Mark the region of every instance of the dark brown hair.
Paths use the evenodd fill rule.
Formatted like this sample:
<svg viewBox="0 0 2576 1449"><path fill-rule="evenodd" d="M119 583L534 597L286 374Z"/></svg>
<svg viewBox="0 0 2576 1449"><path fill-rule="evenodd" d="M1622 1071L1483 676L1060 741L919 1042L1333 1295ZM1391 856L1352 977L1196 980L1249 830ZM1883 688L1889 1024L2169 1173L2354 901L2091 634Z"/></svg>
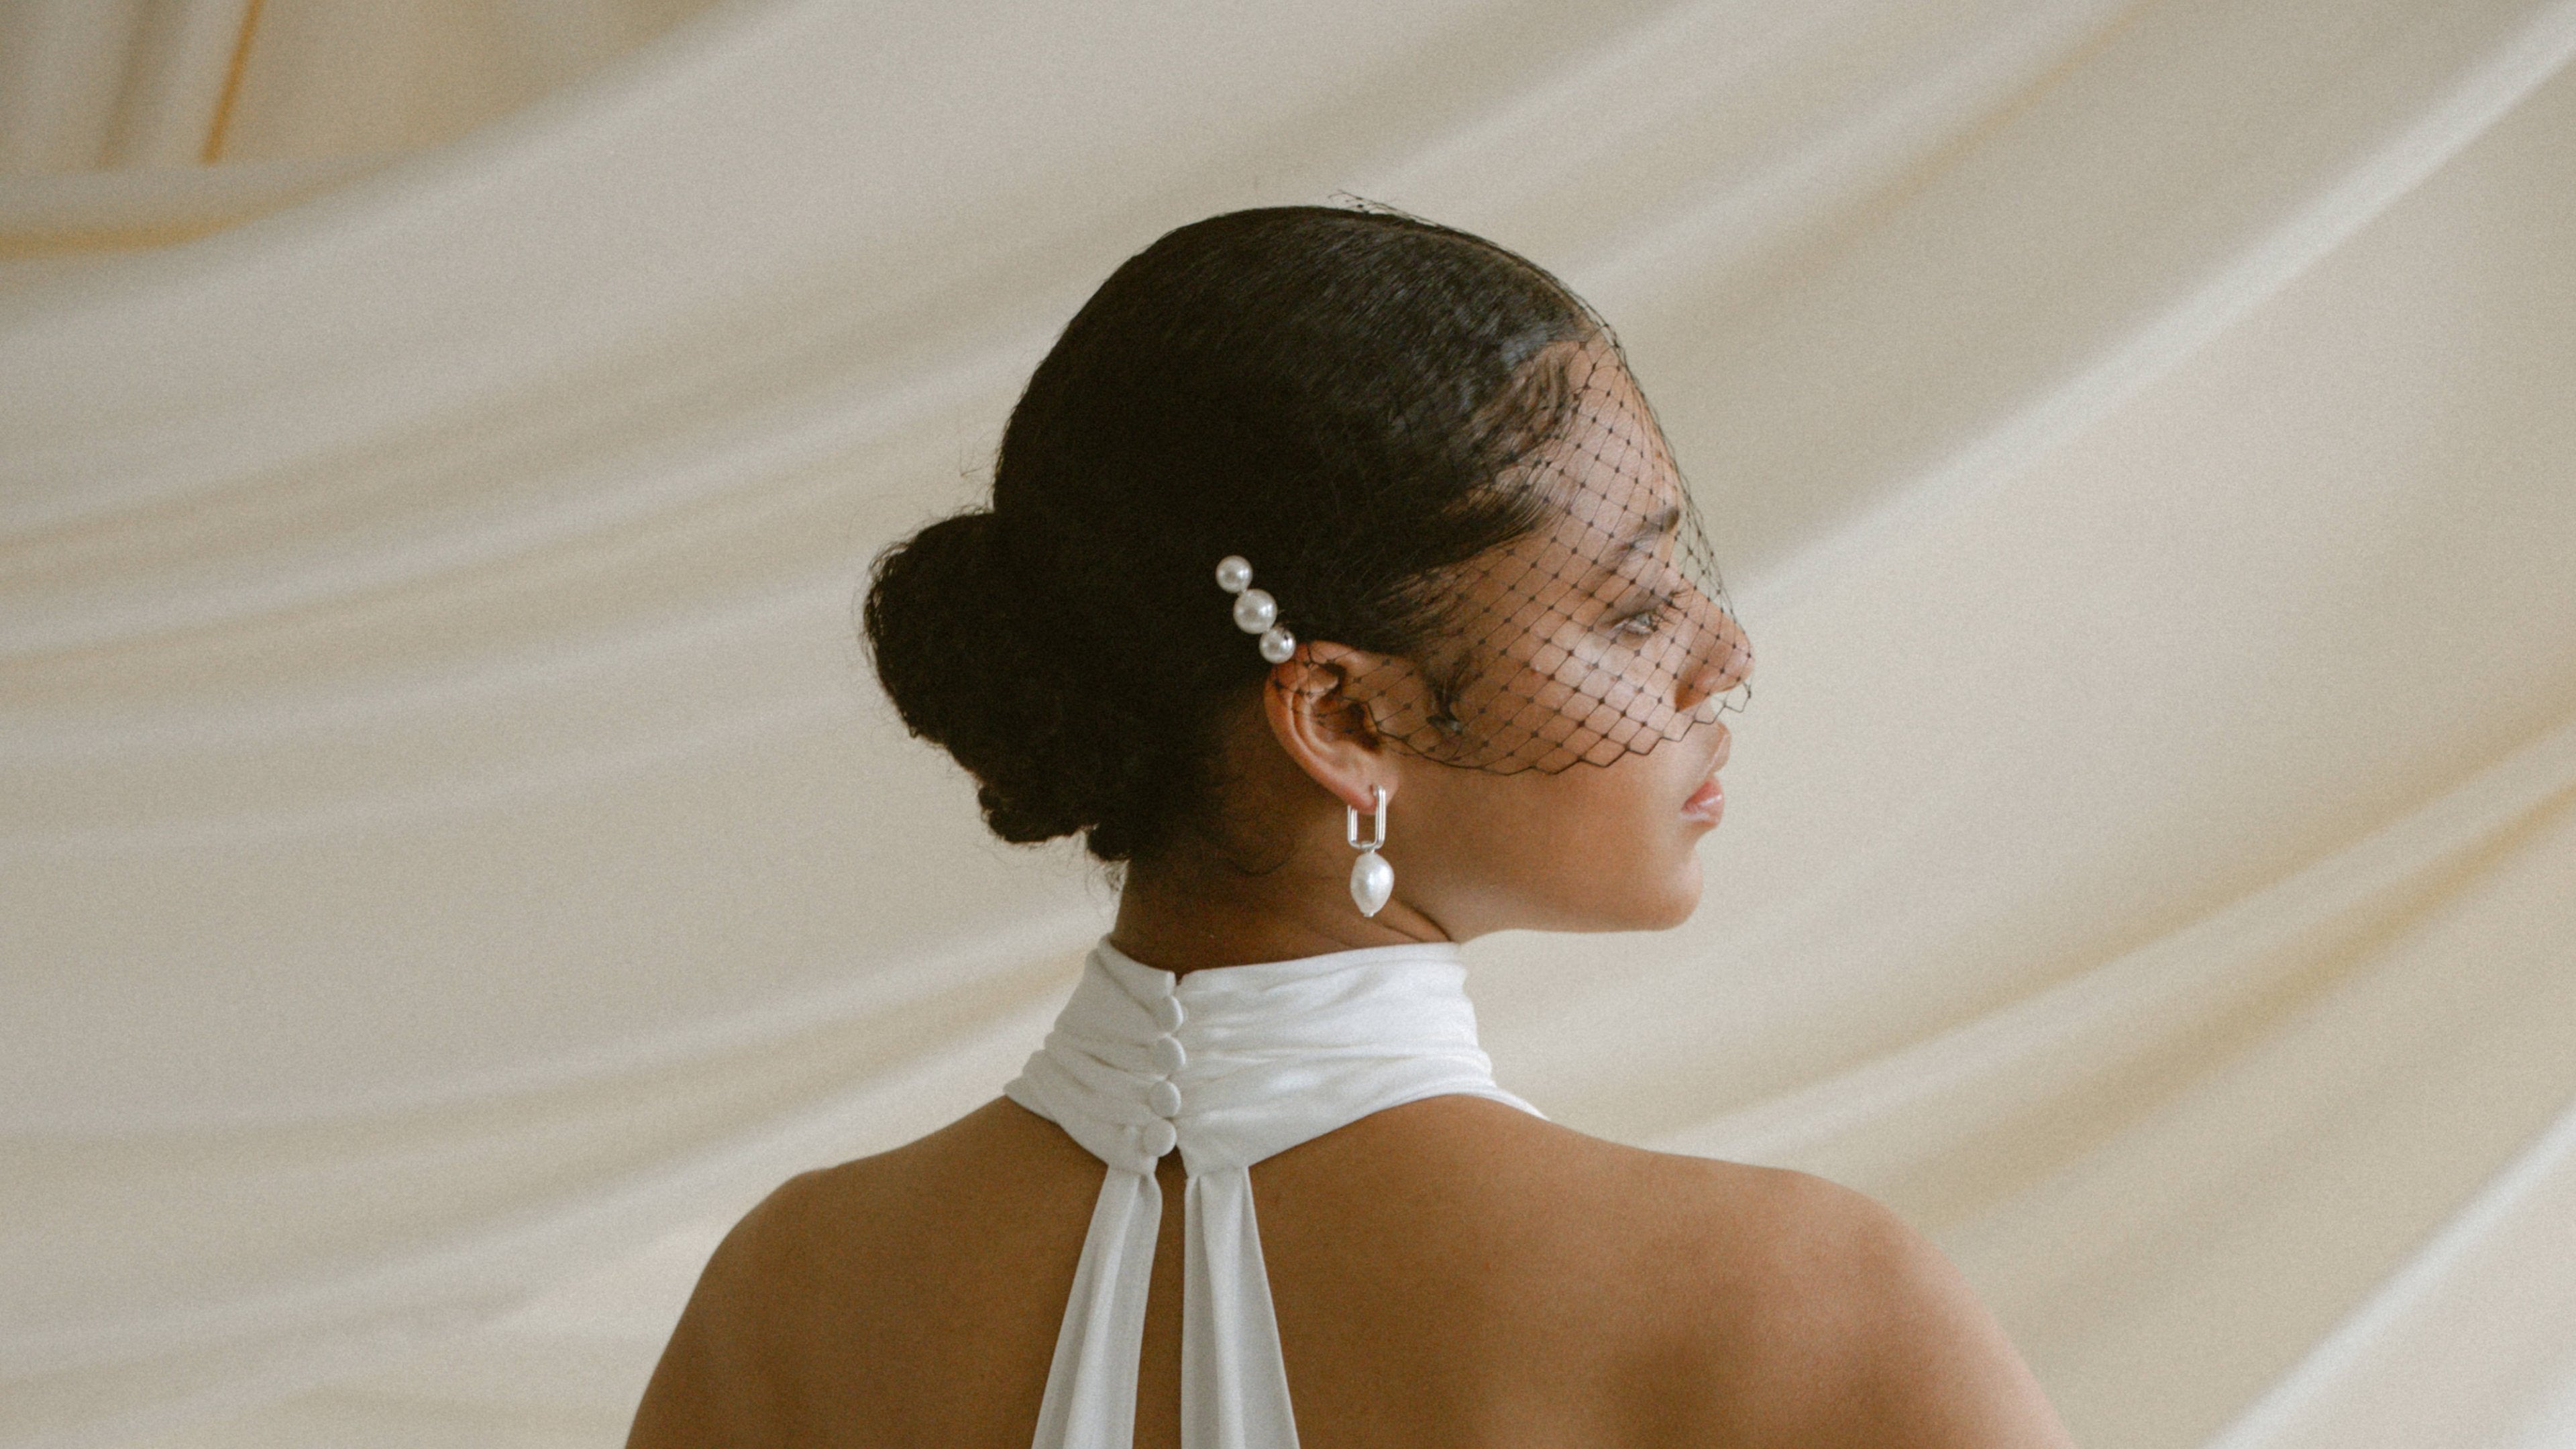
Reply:
<svg viewBox="0 0 2576 1449"><path fill-rule="evenodd" d="M876 557L861 614L878 678L911 731L942 746L974 776L989 828L1008 842L1038 842L1081 832L1092 855L1112 863L1156 854L1214 803L1215 717L1271 668L1236 624L1212 570L1229 553L1245 556L1304 637L1414 659L1442 690L1445 612L1440 572L1541 526L1547 506L1510 469L1560 425L1567 405L1558 344L1604 336L1596 317L1556 279L1521 257L1466 233L1388 211L1284 206L1221 215L1174 230L1118 268L1080 310L1029 380L999 448L990 503L934 522Z"/></svg>

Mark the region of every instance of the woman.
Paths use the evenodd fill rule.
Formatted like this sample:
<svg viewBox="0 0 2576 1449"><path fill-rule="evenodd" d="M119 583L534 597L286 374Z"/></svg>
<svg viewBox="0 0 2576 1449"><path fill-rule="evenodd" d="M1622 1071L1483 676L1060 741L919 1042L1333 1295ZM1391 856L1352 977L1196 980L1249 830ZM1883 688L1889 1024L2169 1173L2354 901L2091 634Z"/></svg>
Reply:
<svg viewBox="0 0 2576 1449"><path fill-rule="evenodd" d="M1702 888L1694 846L1723 809L1717 778L1750 662L1680 476L1607 328L1552 276L1479 238L1387 212L1277 207L1181 227L1117 270L1035 371L999 450L992 507L939 521L879 558L863 617L878 672L907 723L972 771L990 828L1015 843L1073 835L1124 874L1119 911L1046 1045L1001 1098L914 1144L790 1181L744 1219L713 1257L642 1401L631 1444L1032 1446L2063 1445L2064 1434L2016 1353L1949 1264L1884 1208L1810 1175L1636 1150L1558 1128L1495 1084L1476 1040L1456 944L1490 931L1667 929L1689 917Z"/></svg>

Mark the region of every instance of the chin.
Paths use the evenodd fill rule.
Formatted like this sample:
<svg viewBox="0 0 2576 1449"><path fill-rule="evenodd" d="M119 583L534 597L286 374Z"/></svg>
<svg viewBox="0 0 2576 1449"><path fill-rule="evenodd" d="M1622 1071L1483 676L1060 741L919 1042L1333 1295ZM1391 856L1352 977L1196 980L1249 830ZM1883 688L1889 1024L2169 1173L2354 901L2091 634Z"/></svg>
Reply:
<svg viewBox="0 0 2576 1449"><path fill-rule="evenodd" d="M1695 914L1701 895L1695 878L1689 891L1674 893L1664 909L1647 929L1658 930L1670 930L1683 924Z"/></svg>
<svg viewBox="0 0 2576 1449"><path fill-rule="evenodd" d="M1660 889L1638 889L1623 904L1620 922L1605 929L1658 931L1672 929L1686 922L1695 913L1703 892L1702 876L1696 853L1686 853L1683 862L1665 878Z"/></svg>

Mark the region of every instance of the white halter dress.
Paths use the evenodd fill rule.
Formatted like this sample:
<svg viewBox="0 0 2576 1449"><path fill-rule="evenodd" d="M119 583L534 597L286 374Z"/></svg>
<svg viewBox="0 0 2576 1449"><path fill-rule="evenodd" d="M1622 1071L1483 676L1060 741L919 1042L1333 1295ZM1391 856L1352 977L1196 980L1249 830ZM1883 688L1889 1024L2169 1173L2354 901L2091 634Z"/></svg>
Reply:
<svg viewBox="0 0 2576 1449"><path fill-rule="evenodd" d="M1181 1424L1183 1449L1294 1449L1297 1439L1247 1171L1254 1163L1380 1110L1425 1098L1463 1093L1537 1111L1496 1084L1478 1040L1458 946L1444 942L1361 948L1292 960L1205 969L1181 976L1134 961L1102 940L1089 954L1082 977L1043 1046L1004 1091L1015 1102L1057 1123L1106 1166L1044 1391L1033 1449L1130 1449L1143 1324L1163 1197L1153 1174L1158 1159L1177 1145L1186 1172Z"/></svg>

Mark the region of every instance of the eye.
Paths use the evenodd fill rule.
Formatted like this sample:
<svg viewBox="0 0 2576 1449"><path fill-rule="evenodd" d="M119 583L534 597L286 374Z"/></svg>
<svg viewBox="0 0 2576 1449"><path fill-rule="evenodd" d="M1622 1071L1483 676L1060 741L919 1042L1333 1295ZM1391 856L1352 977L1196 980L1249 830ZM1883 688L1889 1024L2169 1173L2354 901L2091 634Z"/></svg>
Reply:
<svg viewBox="0 0 2576 1449"><path fill-rule="evenodd" d="M1661 629L1666 620L1666 611L1673 607L1674 602L1669 595L1657 595L1648 605L1622 616L1614 626L1614 631L1636 637L1650 637Z"/></svg>

